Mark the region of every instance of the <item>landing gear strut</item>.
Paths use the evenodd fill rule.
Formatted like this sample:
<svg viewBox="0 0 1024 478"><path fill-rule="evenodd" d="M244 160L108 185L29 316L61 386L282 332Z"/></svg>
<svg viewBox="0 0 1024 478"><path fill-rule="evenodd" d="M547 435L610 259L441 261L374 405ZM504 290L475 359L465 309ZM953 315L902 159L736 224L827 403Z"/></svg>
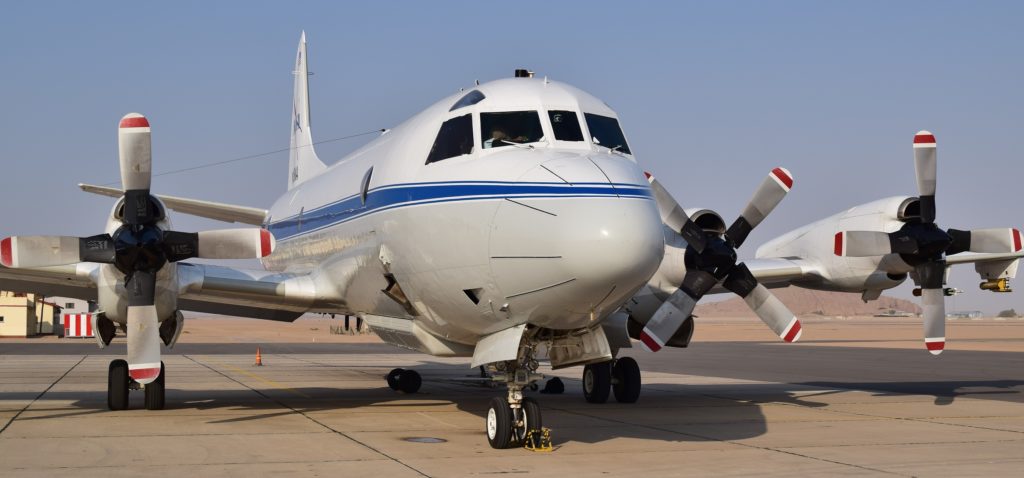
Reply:
<svg viewBox="0 0 1024 478"><path fill-rule="evenodd" d="M544 377L536 372L539 365L535 358L535 349L533 344L526 344L520 350L519 359L512 361L493 363L492 379L498 382L504 382L508 389L507 397L495 397L489 404L485 428L489 444L494 448L499 449L507 448L514 442L525 445L532 434L538 433L543 429L541 409L535 400L523 396L523 388L536 388L535 382Z"/></svg>
<svg viewBox="0 0 1024 478"><path fill-rule="evenodd" d="M641 376L639 368L635 360L630 357L623 357L616 360L585 365L583 375L583 388L585 400L590 403L606 403L612 391L617 401L621 403L635 403L639 398L641 387Z"/></svg>

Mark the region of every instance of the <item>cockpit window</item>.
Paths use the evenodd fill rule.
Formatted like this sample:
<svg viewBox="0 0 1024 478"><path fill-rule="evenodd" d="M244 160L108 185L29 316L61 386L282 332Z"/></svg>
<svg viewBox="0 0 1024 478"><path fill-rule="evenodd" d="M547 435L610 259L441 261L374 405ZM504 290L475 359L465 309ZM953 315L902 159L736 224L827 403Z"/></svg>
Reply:
<svg viewBox="0 0 1024 478"><path fill-rule="evenodd" d="M511 112L480 113L482 138L481 138L484 149L543 141L543 132L539 114L535 111L518 111Z"/></svg>
<svg viewBox="0 0 1024 478"><path fill-rule="evenodd" d="M616 119L589 113L585 113L585 117L593 142L598 145L627 154L632 154Z"/></svg>
<svg viewBox="0 0 1024 478"><path fill-rule="evenodd" d="M427 164L462 155L470 154L473 149L472 115L468 114L450 119L442 124L426 161Z"/></svg>
<svg viewBox="0 0 1024 478"><path fill-rule="evenodd" d="M468 93L462 97L451 107L449 111L453 111L457 109L475 104L485 99L485 95L483 95L479 90L473 90Z"/></svg>
<svg viewBox="0 0 1024 478"><path fill-rule="evenodd" d="M556 140L565 141L573 141L580 142L584 141L583 134L576 113L572 111L552 110L548 112L554 134Z"/></svg>

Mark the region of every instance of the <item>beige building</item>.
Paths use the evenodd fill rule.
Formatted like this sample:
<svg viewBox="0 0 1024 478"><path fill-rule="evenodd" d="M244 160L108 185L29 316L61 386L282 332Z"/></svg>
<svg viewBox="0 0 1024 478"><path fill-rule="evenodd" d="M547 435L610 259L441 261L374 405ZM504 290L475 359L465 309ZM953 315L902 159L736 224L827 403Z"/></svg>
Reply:
<svg viewBox="0 0 1024 478"><path fill-rule="evenodd" d="M61 307L54 303L34 294L25 294L0 291L0 337L27 337L42 334L52 334L60 329L60 315Z"/></svg>

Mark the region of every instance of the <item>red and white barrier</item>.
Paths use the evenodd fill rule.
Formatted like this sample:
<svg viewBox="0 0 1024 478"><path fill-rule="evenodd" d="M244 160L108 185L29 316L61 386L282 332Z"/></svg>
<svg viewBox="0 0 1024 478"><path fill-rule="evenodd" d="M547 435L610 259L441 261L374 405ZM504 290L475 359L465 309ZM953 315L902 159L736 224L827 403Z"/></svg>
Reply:
<svg viewBox="0 0 1024 478"><path fill-rule="evenodd" d="M91 314L63 314L63 322L65 333L64 337L74 337L89 338L94 337L92 326Z"/></svg>

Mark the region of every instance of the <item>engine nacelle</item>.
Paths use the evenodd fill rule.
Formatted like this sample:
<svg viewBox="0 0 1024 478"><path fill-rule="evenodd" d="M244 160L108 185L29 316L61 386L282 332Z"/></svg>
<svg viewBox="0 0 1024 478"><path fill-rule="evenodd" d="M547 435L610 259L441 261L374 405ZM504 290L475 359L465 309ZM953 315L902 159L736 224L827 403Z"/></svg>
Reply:
<svg viewBox="0 0 1024 478"><path fill-rule="evenodd" d="M856 206L832 216L801 227L762 245L756 252L757 258L788 257L798 257L807 259L820 267L820 277L807 278L799 282L799 286L813 289L862 293L866 301L875 298L882 291L901 284L913 268L907 264L896 253L878 257L848 257L835 255L835 237L837 233L847 231L869 231L894 232L903 227L904 222L919 217L920 207L918 198L905 196L887 198Z"/></svg>

